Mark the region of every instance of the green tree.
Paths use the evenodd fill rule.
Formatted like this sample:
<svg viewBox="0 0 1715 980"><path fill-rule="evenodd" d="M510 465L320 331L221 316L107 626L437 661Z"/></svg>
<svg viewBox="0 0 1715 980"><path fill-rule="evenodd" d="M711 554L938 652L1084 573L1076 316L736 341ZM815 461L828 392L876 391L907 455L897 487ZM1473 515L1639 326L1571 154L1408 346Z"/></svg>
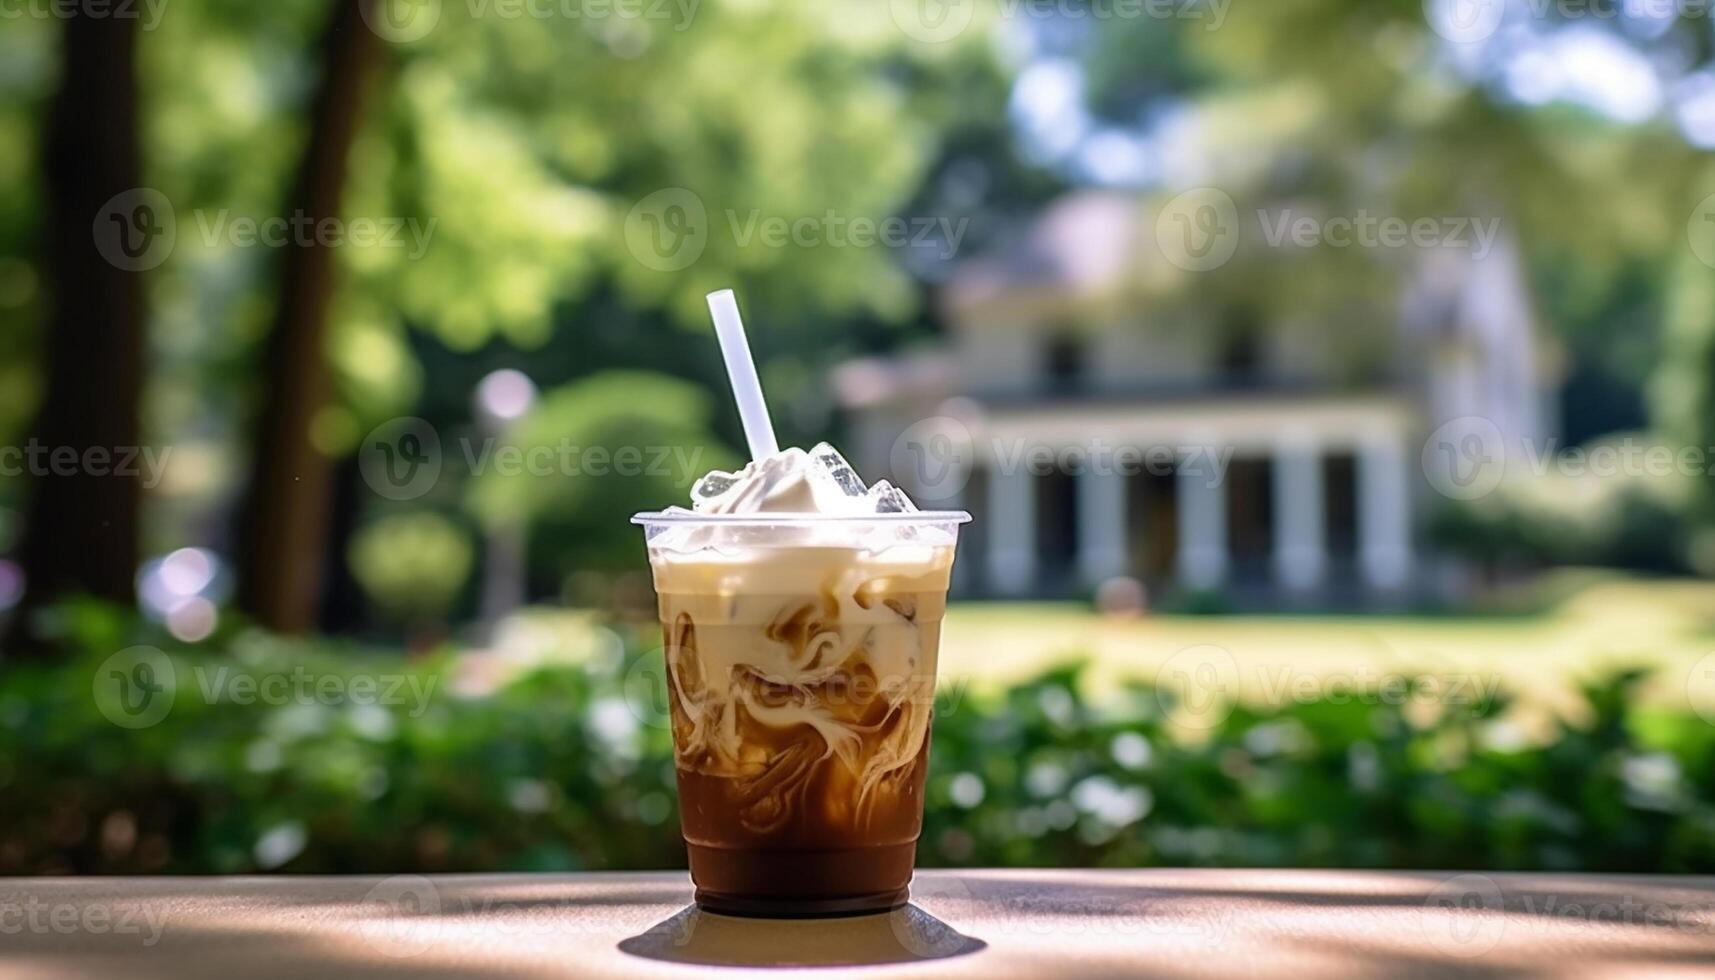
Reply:
<svg viewBox="0 0 1715 980"><path fill-rule="evenodd" d="M540 576L556 582L571 569L621 569L638 565L640 532L628 525L633 512L688 505L691 483L710 469L730 469L740 461L708 431L712 413L709 395L693 383L644 372L606 371L548 393L534 411L484 451L481 470L469 488L469 507L490 531L521 525L533 530L531 564Z"/></svg>
<svg viewBox="0 0 1715 980"><path fill-rule="evenodd" d="M815 9L775 1L763 4L701 4L685 25L640 19L508 18L445 4L440 22L424 37L388 48L395 65L353 144L340 214L354 216L409 216L428 231L422 250L349 247L339 253L348 284L337 290L319 329L307 318L288 336L304 338L326 334L333 356L302 339L289 352L294 391L310 395L262 407L268 423L244 509L248 543L276 535L278 548L247 545L240 592L247 609L278 630L309 626L326 532L325 504L303 503L304 494L325 500L329 462L375 422L350 401L321 401L313 394L363 379L364 360L340 352L396 343L400 327L417 326L464 350L498 337L528 347L546 338L555 304L586 295L596 283L611 283L627 301L703 327L702 293L736 284L756 307L814 324L826 314L859 308L889 318L911 313L917 296L909 279L881 248L783 247L751 232L758 221L889 216L919 181L935 145L927 115L887 74L908 52L884 10L853 1ZM641 249L636 233L662 201L700 224L688 265ZM270 369L284 373L278 348L269 354Z"/></svg>

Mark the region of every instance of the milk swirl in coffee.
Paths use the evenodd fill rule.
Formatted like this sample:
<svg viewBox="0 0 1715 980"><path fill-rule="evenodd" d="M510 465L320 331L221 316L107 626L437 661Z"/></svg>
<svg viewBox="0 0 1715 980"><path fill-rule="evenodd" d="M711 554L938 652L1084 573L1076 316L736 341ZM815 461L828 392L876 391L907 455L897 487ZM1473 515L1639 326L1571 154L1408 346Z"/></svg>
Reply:
<svg viewBox="0 0 1715 980"><path fill-rule="evenodd" d="M938 644L954 550L952 531L898 518L917 511L903 493L883 482L868 488L830 446L789 450L754 462L737 473L710 473L693 490L693 511L676 511L685 518L712 516L651 535L650 552L666 650L671 711L685 834L699 882L705 889L735 852L746 851L745 872L757 869L756 851L783 852L779 874L821 874L818 894L902 889L920 826ZM828 858L821 864L804 862L806 852ZM904 878L889 884L902 860Z"/></svg>

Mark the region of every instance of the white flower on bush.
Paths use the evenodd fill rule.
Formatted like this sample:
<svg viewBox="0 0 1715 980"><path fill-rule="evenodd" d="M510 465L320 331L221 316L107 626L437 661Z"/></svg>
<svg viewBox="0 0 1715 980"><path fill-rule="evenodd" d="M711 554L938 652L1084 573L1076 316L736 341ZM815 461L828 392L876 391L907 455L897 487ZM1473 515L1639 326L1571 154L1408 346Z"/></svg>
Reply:
<svg viewBox="0 0 1715 980"><path fill-rule="evenodd" d="M1130 825L1144 817L1153 806L1153 796L1146 787L1121 787L1107 776L1092 776L1081 781L1072 790L1072 801L1077 808L1111 827L1118 828Z"/></svg>

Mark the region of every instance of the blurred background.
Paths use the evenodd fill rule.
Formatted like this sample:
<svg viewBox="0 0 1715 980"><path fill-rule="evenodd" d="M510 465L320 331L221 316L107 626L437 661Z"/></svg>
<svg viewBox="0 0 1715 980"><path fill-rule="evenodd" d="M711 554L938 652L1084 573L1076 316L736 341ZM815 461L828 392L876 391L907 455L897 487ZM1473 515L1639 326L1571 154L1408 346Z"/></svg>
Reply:
<svg viewBox="0 0 1715 980"><path fill-rule="evenodd" d="M1491 0L473 0L41 0L0 10L0 873L486 870L681 867L653 594L633 512L686 503L700 474L743 464L743 439L702 297L736 289L783 444L836 443L868 480L891 479L927 507L971 510L945 635L922 865L1252 865L1705 871L1715 869L1715 112L1715 28L1707 4Z"/></svg>

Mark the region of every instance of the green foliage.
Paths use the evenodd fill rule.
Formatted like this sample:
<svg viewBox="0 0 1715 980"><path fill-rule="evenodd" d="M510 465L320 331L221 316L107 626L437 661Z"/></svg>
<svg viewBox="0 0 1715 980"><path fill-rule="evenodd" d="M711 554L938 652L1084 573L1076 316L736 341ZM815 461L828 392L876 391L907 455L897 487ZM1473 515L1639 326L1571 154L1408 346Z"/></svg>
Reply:
<svg viewBox="0 0 1715 980"><path fill-rule="evenodd" d="M123 620L83 612L90 644L150 640L173 652L175 703L159 725L130 731L101 716L90 696L103 655L49 667L11 668L0 674L0 872L367 872L680 867L669 734L659 714L660 699L619 651L513 668L448 652L420 661L241 634L226 639L226 657L176 649ZM1509 725L1504 699L1418 711L1431 692L1385 699L1366 692L1267 709L1239 707L1199 739L1175 736L1169 696L1140 685L1088 700L1072 664L1000 693L978 693L944 683L936 718L921 863L932 865L1186 865L1532 869L1707 873L1715 869L1715 728L1696 716L1640 709L1638 674L1611 677L1585 687L1582 720L1553 728L1540 743L1521 740ZM246 703L247 684L283 684L266 703Z"/></svg>
<svg viewBox="0 0 1715 980"><path fill-rule="evenodd" d="M699 385L648 372L611 370L549 392L531 413L494 444L470 488L469 507L488 526L525 525L540 531L532 561L549 573L571 569L639 567L642 553L639 534L628 518L638 511L688 504L691 483L708 470L732 468L737 458L710 433L712 407L707 393Z"/></svg>
<svg viewBox="0 0 1715 980"><path fill-rule="evenodd" d="M1704 260L1685 255L1675 264L1670 279L1669 301L1665 319L1663 355L1652 386L1654 409L1667 431L1691 447L1715 447L1715 280ZM1715 474L1706 473L1695 481L1699 515L1706 523L1715 520Z"/></svg>
<svg viewBox="0 0 1715 980"><path fill-rule="evenodd" d="M438 621L449 611L467 580L474 563L474 550L468 533L447 518L429 511L386 516L368 525L354 535L348 560L353 574L372 603L397 620L414 623Z"/></svg>
<svg viewBox="0 0 1715 980"><path fill-rule="evenodd" d="M431 247L419 258L378 250L351 253L367 297L384 299L456 348L471 349L496 335L532 347L547 336L555 301L581 298L595 283L611 282L638 308L667 310L684 322L704 327L703 293L736 284L760 306L787 317L861 309L895 319L913 310L916 292L885 249L778 248L736 233L754 213L763 217L886 216L907 198L920 180L936 135L908 93L889 82L887 69L908 54L885 9L859 0L836 0L809 8L784 0L732 4L712 1L688 6L686 24L648 18L498 17L447 4L435 31L419 41L389 48L397 63L352 162L354 213L432 216L440 219ZM704 246L689 267L667 271L645 263L625 247L628 214L645 197L678 188L703 209Z"/></svg>
<svg viewBox="0 0 1715 980"><path fill-rule="evenodd" d="M1434 513L1429 527L1432 538L1449 552L1496 565L1608 567L1683 574L1704 569L1692 523L1686 519L1696 480L1676 474L1664 477L1637 475L1583 477L1551 473L1506 481L1494 493L1473 501L1447 501Z"/></svg>

